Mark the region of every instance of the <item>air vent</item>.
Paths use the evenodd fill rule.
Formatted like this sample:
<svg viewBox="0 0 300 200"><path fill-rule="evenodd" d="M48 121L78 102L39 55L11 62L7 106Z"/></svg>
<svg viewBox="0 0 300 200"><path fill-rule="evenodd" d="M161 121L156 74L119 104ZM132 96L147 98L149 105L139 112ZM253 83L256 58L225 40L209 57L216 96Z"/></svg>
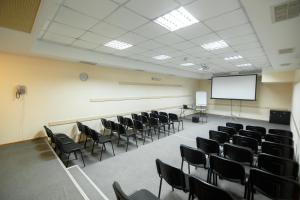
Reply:
<svg viewBox="0 0 300 200"><path fill-rule="evenodd" d="M290 0L284 3L273 7L273 20L274 22L278 22L282 21L296 17L300 15L300 0Z"/></svg>
<svg viewBox="0 0 300 200"><path fill-rule="evenodd" d="M91 65L97 65L97 63L86 61L78 61L81 63Z"/></svg>
<svg viewBox="0 0 300 200"><path fill-rule="evenodd" d="M254 74L259 74L263 71L259 70L251 70L247 71L240 71L239 74L240 75Z"/></svg>
<svg viewBox="0 0 300 200"><path fill-rule="evenodd" d="M152 77L152 80L155 81L161 81L161 78L156 77Z"/></svg>
<svg viewBox="0 0 300 200"><path fill-rule="evenodd" d="M279 54L284 54L293 53L294 52L294 48L286 48L284 49L280 49L278 50Z"/></svg>
<svg viewBox="0 0 300 200"><path fill-rule="evenodd" d="M282 67L286 67L291 65L291 63L283 63L279 65Z"/></svg>

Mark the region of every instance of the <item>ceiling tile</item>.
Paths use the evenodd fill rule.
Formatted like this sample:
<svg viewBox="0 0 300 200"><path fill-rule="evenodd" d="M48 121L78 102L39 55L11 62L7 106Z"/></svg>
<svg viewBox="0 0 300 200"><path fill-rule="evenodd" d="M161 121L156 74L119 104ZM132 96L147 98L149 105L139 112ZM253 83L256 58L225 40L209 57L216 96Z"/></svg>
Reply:
<svg viewBox="0 0 300 200"><path fill-rule="evenodd" d="M247 24L240 25L236 27L234 27L220 31L219 30L218 35L224 39L232 38L241 36L249 34L254 33L254 31L250 24L247 23Z"/></svg>
<svg viewBox="0 0 300 200"><path fill-rule="evenodd" d="M194 1L197 1L195 0L174 0L177 2L182 5L188 4Z"/></svg>
<svg viewBox="0 0 300 200"><path fill-rule="evenodd" d="M119 9L106 19L104 20L109 23L123 28L127 30L132 30L143 24L147 23L149 21L144 18L136 14L125 8L121 8Z"/></svg>
<svg viewBox="0 0 300 200"><path fill-rule="evenodd" d="M65 7L61 7L55 19L57 21L71 26L83 29L88 29L97 23L97 20L96 20L92 18L74 11L70 9Z"/></svg>
<svg viewBox="0 0 300 200"><path fill-rule="evenodd" d="M150 50L152 49L156 49L162 47L163 45L153 40L149 40L138 44L137 46L143 48Z"/></svg>
<svg viewBox="0 0 300 200"><path fill-rule="evenodd" d="M118 7L118 4L115 3L109 0L90 0L86 1L78 0L66 0L64 4L69 7L75 10L79 11L84 14L90 16L94 17L98 19L102 19L105 17Z"/></svg>
<svg viewBox="0 0 300 200"><path fill-rule="evenodd" d="M111 54L117 51L121 51L119 50L104 46L100 45L102 46L100 46L94 50L102 53L106 53Z"/></svg>
<svg viewBox="0 0 300 200"><path fill-rule="evenodd" d="M55 23L51 23L50 27L48 29L49 32L55 33L66 36L76 38L83 34L85 31L81 29L74 28L67 25L62 24L54 22Z"/></svg>
<svg viewBox="0 0 300 200"><path fill-rule="evenodd" d="M118 38L117 39L117 40L131 44L133 44L134 45L144 41L147 40L147 39L137 34L132 32L129 32L125 34Z"/></svg>
<svg viewBox="0 0 300 200"><path fill-rule="evenodd" d="M183 41L185 42L181 42L171 45L172 47L178 50L183 50L195 47L195 44L189 41Z"/></svg>
<svg viewBox="0 0 300 200"><path fill-rule="evenodd" d="M80 37L80 39L86 41L94 43L99 45L100 44L104 44L112 40L112 39L105 37L101 35L96 34L91 32L86 32L85 34Z"/></svg>
<svg viewBox="0 0 300 200"><path fill-rule="evenodd" d="M50 20L46 20L46 21L43 26L42 29L42 30L46 30L50 24Z"/></svg>
<svg viewBox="0 0 300 200"><path fill-rule="evenodd" d="M205 24L215 31L219 31L223 29L225 29L243 24L248 23L248 20L243 10L241 9L239 9L234 11L209 20L205 21Z"/></svg>
<svg viewBox="0 0 300 200"><path fill-rule="evenodd" d="M206 51L201 47L194 47L196 48L192 48L184 50L184 52L193 56L197 57L201 58L199 57L203 57L205 58L212 55L212 54L207 51Z"/></svg>
<svg viewBox="0 0 300 200"><path fill-rule="evenodd" d="M119 4L123 4L129 1L130 0L112 0L115 2Z"/></svg>
<svg viewBox="0 0 300 200"><path fill-rule="evenodd" d="M126 7L131 9L140 14L150 19L153 19L158 17L169 12L170 11L178 7L180 5L171 0L150 0L152 1L146 0L131 0L130 2L126 4Z"/></svg>
<svg viewBox="0 0 300 200"><path fill-rule="evenodd" d="M181 38L174 33L171 32L171 33L166 34L158 37L154 39L157 41L164 44L171 45L177 43L182 42L185 40Z"/></svg>
<svg viewBox="0 0 300 200"><path fill-rule="evenodd" d="M127 32L127 31L124 30L113 25L108 24L104 22L100 22L92 28L89 30L91 31L102 35L108 37L113 38L118 37L123 34Z"/></svg>
<svg viewBox="0 0 300 200"><path fill-rule="evenodd" d="M157 24L153 22L150 22L140 27L133 31L145 37L149 38L153 38L155 37L166 33L169 32L168 30Z"/></svg>
<svg viewBox="0 0 300 200"><path fill-rule="evenodd" d="M213 42L221 40L221 39L217 34L213 33L212 33L210 34L209 34L202 36L198 38L192 39L191 42L196 43L194 44L201 45L207 43Z"/></svg>
<svg viewBox="0 0 300 200"><path fill-rule="evenodd" d="M205 35L211 32L208 28L201 23L200 22L195 24L194 24L190 26L180 29L174 32L177 34L188 40Z"/></svg>
<svg viewBox="0 0 300 200"><path fill-rule="evenodd" d="M238 45L233 47L233 49L238 50L236 51L251 49L255 48L259 48L261 47L260 43L256 42L250 42L252 43Z"/></svg>
<svg viewBox="0 0 300 200"><path fill-rule="evenodd" d="M81 40L76 40L72 45L72 46L88 49L94 49L99 46L98 44L85 41Z"/></svg>
<svg viewBox="0 0 300 200"><path fill-rule="evenodd" d="M46 40L59 43L64 44L71 44L75 39L73 38L60 35L53 33L48 32L44 35L43 39Z"/></svg>
<svg viewBox="0 0 300 200"><path fill-rule="evenodd" d="M122 56L129 57L130 55L134 55L139 54L143 52L148 51L146 50L136 46L132 46L134 47L131 47L127 49L120 51L115 51L114 54Z"/></svg>
<svg viewBox="0 0 300 200"><path fill-rule="evenodd" d="M227 1L221 0L198 0L193 3L186 6L185 7L190 13L201 21L206 19L221 15L222 14L236 9L240 7L239 1L237 0L225 0Z"/></svg>
<svg viewBox="0 0 300 200"><path fill-rule="evenodd" d="M229 39L226 40L226 42L232 46L237 46L242 44L253 43L258 43L258 40L255 34L248 34L250 35L240 36L242 37L237 37Z"/></svg>

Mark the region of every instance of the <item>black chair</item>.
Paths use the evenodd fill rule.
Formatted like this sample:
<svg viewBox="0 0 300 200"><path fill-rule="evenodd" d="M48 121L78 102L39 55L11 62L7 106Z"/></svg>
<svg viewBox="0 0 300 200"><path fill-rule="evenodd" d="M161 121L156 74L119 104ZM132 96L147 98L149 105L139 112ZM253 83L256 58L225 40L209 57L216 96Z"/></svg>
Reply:
<svg viewBox="0 0 300 200"><path fill-rule="evenodd" d="M131 137L135 139L136 146L138 149L137 138L136 133L134 132L130 132L132 133L127 132L124 126L120 124L116 124L118 131L118 140L117 144L119 145L119 144L121 137L122 136L126 138L126 151L127 153L129 142L129 140Z"/></svg>
<svg viewBox="0 0 300 200"><path fill-rule="evenodd" d="M296 161L288 159L287 159L280 157L262 153L258 155L257 167L260 169L264 170L277 175L282 176L293 179L298 179L299 165Z"/></svg>
<svg viewBox="0 0 300 200"><path fill-rule="evenodd" d="M174 188L177 189L187 192L189 190L188 186L187 182L188 183L187 177L184 172L183 172L179 169L171 166L165 163L158 159L156 159L156 163L158 174L160 178L159 192L158 196L160 199L162 183L163 178L172 188L172 191L174 191Z"/></svg>
<svg viewBox="0 0 300 200"><path fill-rule="evenodd" d="M279 129L269 129L269 131L268 131L270 134L274 134L284 136L293 138L293 133L291 131Z"/></svg>
<svg viewBox="0 0 300 200"><path fill-rule="evenodd" d="M134 128L134 130L136 133L140 133L142 137L143 141L143 144L145 144L146 137L147 133L150 134L152 142L153 140L152 131L151 133L150 128L144 126L142 122L137 120L134 120L133 122Z"/></svg>
<svg viewBox="0 0 300 200"><path fill-rule="evenodd" d="M166 133L166 125L168 129L168 130L167 132L169 136L170 133L170 128L172 124L172 122L171 122L167 119L169 118L164 115L158 115L159 122L161 126L162 126L165 133ZM174 131L175 133L175 130Z"/></svg>
<svg viewBox="0 0 300 200"><path fill-rule="evenodd" d="M110 137L113 138L111 137L115 134L113 133L118 134L118 130L115 122L113 121L108 121L110 124L111 132Z"/></svg>
<svg viewBox="0 0 300 200"><path fill-rule="evenodd" d="M235 129L231 127L222 126L218 126L218 131L224 132L229 134L230 136L231 137L237 133Z"/></svg>
<svg viewBox="0 0 300 200"><path fill-rule="evenodd" d="M117 116L117 121L118 119L119 124L127 126L126 125L126 124L123 116Z"/></svg>
<svg viewBox="0 0 300 200"><path fill-rule="evenodd" d="M234 135L233 138L233 144L237 145L251 148L254 152L256 155L258 151L258 141L255 139L244 136L236 135Z"/></svg>
<svg viewBox="0 0 300 200"><path fill-rule="evenodd" d="M67 168L70 160L70 156L72 153L74 154L76 159L77 159L77 153L80 153L82 160L82 161L85 167L85 164L83 156L81 149L81 146L73 141L74 142L64 143L63 139L57 138L55 142L58 148L61 153L61 155L63 154L67 154L67 158L66 165Z"/></svg>
<svg viewBox="0 0 300 200"><path fill-rule="evenodd" d="M92 153L94 153L94 148L95 144L101 144L102 146L101 145L101 150L99 159L101 162L103 150L106 149L105 145L106 143L110 143L112 148L113 154L115 156L113 145L112 141L110 137L101 135L101 134L94 130L90 128L89 129L89 135L92 137L93 141L92 149Z"/></svg>
<svg viewBox="0 0 300 200"><path fill-rule="evenodd" d="M243 124L228 122L226 123L226 127L230 127L235 129L236 131L237 133L238 131L243 129Z"/></svg>
<svg viewBox="0 0 300 200"><path fill-rule="evenodd" d="M251 167L253 164L253 152L250 148L246 147L244 147L237 145L225 143L223 146L223 153L224 157L235 161L245 163L249 163Z"/></svg>
<svg viewBox="0 0 300 200"><path fill-rule="evenodd" d="M149 113L145 112L141 112L141 115L147 117L149 119L150 118Z"/></svg>
<svg viewBox="0 0 300 200"><path fill-rule="evenodd" d="M106 119L102 118L100 119L102 124L102 125L104 129L103 132L104 130L104 134L106 130L110 130L111 129L110 124Z"/></svg>
<svg viewBox="0 0 300 200"><path fill-rule="evenodd" d="M154 113L151 113L149 114L150 118L158 118L158 114Z"/></svg>
<svg viewBox="0 0 300 200"><path fill-rule="evenodd" d="M190 187L189 196L189 200L193 200L195 196L199 200L234 200L229 193L226 192L226 191L219 188L215 186L205 182L195 177L191 176L189 178L189 189Z"/></svg>
<svg viewBox="0 0 300 200"><path fill-rule="evenodd" d="M132 120L139 120L138 114L133 113L131 114Z"/></svg>
<svg viewBox="0 0 300 200"><path fill-rule="evenodd" d="M230 138L229 134L227 133L218 131L210 130L209 133L209 139L217 141L220 144L224 144L225 142L229 142Z"/></svg>
<svg viewBox="0 0 300 200"><path fill-rule="evenodd" d="M118 182L114 182L113 185L113 187L117 200L160 200L156 196L147 190L143 189L137 191L130 195L129 196L124 193L121 187Z"/></svg>
<svg viewBox="0 0 300 200"><path fill-rule="evenodd" d="M250 169L250 175L247 184L247 200L253 200L254 198L254 193L257 192L261 193L271 199L286 200L299 200L300 198L300 186L298 182L281 176L275 175L271 173L262 170L256 169Z"/></svg>
<svg viewBox="0 0 300 200"><path fill-rule="evenodd" d="M159 115L159 112L155 110L153 110L150 112L156 115Z"/></svg>
<svg viewBox="0 0 300 200"><path fill-rule="evenodd" d="M209 158L210 162L210 167L208 173L208 177L207 182L213 184L217 186L218 184L217 182L218 176L229 181L238 182L243 185L245 185L246 177L245 170L243 166L243 165L238 162L219 156L215 155L211 155ZM245 188L244 197L245 198L246 196L246 190ZM213 178L213 181L210 180Z"/></svg>
<svg viewBox="0 0 300 200"><path fill-rule="evenodd" d="M159 112L159 115L163 115L167 117L168 117L168 113L164 112Z"/></svg>
<svg viewBox="0 0 300 200"><path fill-rule="evenodd" d="M261 134L257 132L253 131L245 130L240 130L239 133L239 135L249 137L257 140L259 145L261 145L262 140L261 138Z"/></svg>
<svg viewBox="0 0 300 200"><path fill-rule="evenodd" d="M287 145L293 146L294 143L292 138L279 135L272 134L268 134L265 136L265 140L271 142Z"/></svg>
<svg viewBox="0 0 300 200"><path fill-rule="evenodd" d="M266 128L259 126L255 126L248 125L246 126L246 130L248 130L258 132L260 133L262 138L264 138L264 137L266 134Z"/></svg>
<svg viewBox="0 0 300 200"><path fill-rule="evenodd" d="M147 116L140 115L139 117L141 122L142 122L143 126L149 127L149 118L145 117Z"/></svg>
<svg viewBox="0 0 300 200"><path fill-rule="evenodd" d="M152 129L155 134L157 133L158 135L158 140L160 137L160 132L162 127L163 126L159 124L159 119L157 118L150 117L149 122L149 127L151 132Z"/></svg>
<svg viewBox="0 0 300 200"><path fill-rule="evenodd" d="M267 141L263 142L262 143L262 153L265 153L277 156L282 157L289 159L293 159L294 152L294 148L288 145L284 145L276 143L270 142L265 142Z"/></svg>
<svg viewBox="0 0 300 200"><path fill-rule="evenodd" d="M124 120L126 125L126 129L133 129L134 128L132 119L130 118L124 117Z"/></svg>
<svg viewBox="0 0 300 200"><path fill-rule="evenodd" d="M210 139L200 138L202 137L197 137L196 140L196 144L198 149L200 149L208 155L213 154L220 154L220 150L218 142L215 141Z"/></svg>
<svg viewBox="0 0 300 200"><path fill-rule="evenodd" d="M204 168L206 168L206 156L204 152L198 149L193 148L185 145L180 145L180 151L182 159L181 168L182 171L183 169L183 165L185 160L188 164L188 172L190 175L190 165L197 167L199 167L203 165Z"/></svg>
<svg viewBox="0 0 300 200"><path fill-rule="evenodd" d="M73 143L73 140L67 136L68 135L62 133L58 133L54 134L51 129L50 130L47 126L43 126L45 130L47 135L50 139L50 143L52 147L53 143L55 145L54 150L56 150L56 140L59 139L60 139L61 142L65 144L69 143Z"/></svg>
<svg viewBox="0 0 300 200"><path fill-rule="evenodd" d="M180 124L181 122L182 128L183 131L183 120L181 119L179 119L178 115L177 115L173 113L169 113L169 118L170 122L174 123L172 125L174 130L175 130L174 125L175 122L178 123L178 130L179 132Z"/></svg>
<svg viewBox="0 0 300 200"><path fill-rule="evenodd" d="M76 122L79 132L80 130L80 134L79 143L81 140L82 135L86 136L85 137L84 148L86 148L86 145L89 138L90 140L91 136L89 134L88 130L87 130L85 125L84 125L80 122Z"/></svg>

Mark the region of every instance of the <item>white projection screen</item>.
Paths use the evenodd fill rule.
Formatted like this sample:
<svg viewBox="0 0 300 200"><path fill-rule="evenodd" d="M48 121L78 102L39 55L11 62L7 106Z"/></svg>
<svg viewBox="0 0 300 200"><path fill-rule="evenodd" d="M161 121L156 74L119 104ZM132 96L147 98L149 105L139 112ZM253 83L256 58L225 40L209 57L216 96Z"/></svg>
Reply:
<svg viewBox="0 0 300 200"><path fill-rule="evenodd" d="M255 101L256 99L256 85L257 75L238 75L234 76L212 77L211 90L211 98L214 99L220 99L241 100L250 100Z"/></svg>

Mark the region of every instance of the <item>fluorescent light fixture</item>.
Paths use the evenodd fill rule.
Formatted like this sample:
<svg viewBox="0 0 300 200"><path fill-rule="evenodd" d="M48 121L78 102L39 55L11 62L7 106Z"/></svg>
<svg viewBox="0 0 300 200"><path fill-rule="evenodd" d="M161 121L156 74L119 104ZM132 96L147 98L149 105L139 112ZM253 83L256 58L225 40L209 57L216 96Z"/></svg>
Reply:
<svg viewBox="0 0 300 200"><path fill-rule="evenodd" d="M210 51L224 48L228 47L228 44L223 40L219 40L221 41L214 41L216 42L207 43L200 46L206 50Z"/></svg>
<svg viewBox="0 0 300 200"><path fill-rule="evenodd" d="M179 7L181 8L172 11L154 20L154 22L162 26L171 31L174 31L191 25L200 22L186 10L182 7Z"/></svg>
<svg viewBox="0 0 300 200"><path fill-rule="evenodd" d="M181 64L181 66L194 66L196 64L192 63L185 63Z"/></svg>
<svg viewBox="0 0 300 200"><path fill-rule="evenodd" d="M205 69L202 67L197 70L202 71Z"/></svg>
<svg viewBox="0 0 300 200"><path fill-rule="evenodd" d="M109 42L105 44L104 45L104 46L120 50L123 50L133 46L133 45L123 42L115 40Z"/></svg>
<svg viewBox="0 0 300 200"><path fill-rule="evenodd" d="M243 58L241 55L235 55L237 56L233 56L224 58L224 60L228 61L233 60L235 60Z"/></svg>
<svg viewBox="0 0 300 200"><path fill-rule="evenodd" d="M165 55L160 55L152 57L152 58L159 60L164 60L169 59L172 57Z"/></svg>
<svg viewBox="0 0 300 200"><path fill-rule="evenodd" d="M238 67L245 67L252 66L252 64L248 63L244 63L246 64L241 64L235 65Z"/></svg>

